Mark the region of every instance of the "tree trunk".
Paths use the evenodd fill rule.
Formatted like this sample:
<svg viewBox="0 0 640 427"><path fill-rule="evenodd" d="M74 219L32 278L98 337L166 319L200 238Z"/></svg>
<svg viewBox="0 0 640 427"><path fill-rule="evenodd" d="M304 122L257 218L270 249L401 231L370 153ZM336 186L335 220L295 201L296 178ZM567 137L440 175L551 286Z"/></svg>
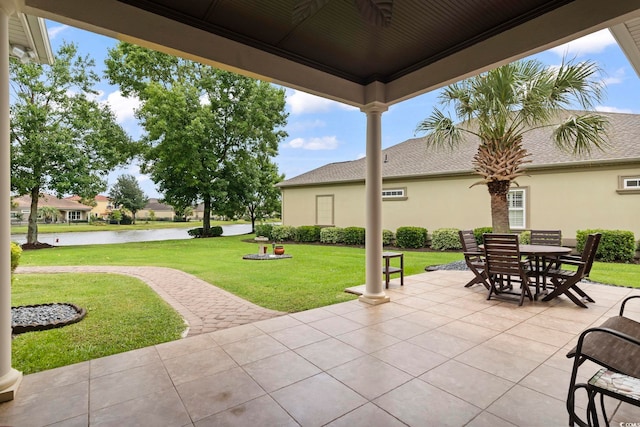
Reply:
<svg viewBox="0 0 640 427"><path fill-rule="evenodd" d="M138 212L133 210L131 211L132 213L132 225L135 225L136 223L136 212Z"/></svg>
<svg viewBox="0 0 640 427"><path fill-rule="evenodd" d="M206 237L207 236L210 229L210 217L211 205L211 201L209 197L205 197L203 205L203 233Z"/></svg>
<svg viewBox="0 0 640 427"><path fill-rule="evenodd" d="M251 233L255 233L255 228L256 212L256 208L250 204L248 207L248 210L250 214L251 222L252 226Z"/></svg>
<svg viewBox="0 0 640 427"><path fill-rule="evenodd" d="M508 206L507 199L507 195L510 187L511 181L490 181L487 185L491 200L491 210L493 233L509 233L510 231Z"/></svg>
<svg viewBox="0 0 640 427"><path fill-rule="evenodd" d="M27 244L33 244L37 243L38 235L38 224L37 226L38 213L39 191L39 186L32 188L31 193L31 202L30 211L28 219Z"/></svg>

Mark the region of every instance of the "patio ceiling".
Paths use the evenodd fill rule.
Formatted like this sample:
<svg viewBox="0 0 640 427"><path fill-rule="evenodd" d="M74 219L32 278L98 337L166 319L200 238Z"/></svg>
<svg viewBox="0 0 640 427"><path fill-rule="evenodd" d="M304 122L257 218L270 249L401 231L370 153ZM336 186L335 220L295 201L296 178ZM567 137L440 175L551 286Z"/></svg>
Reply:
<svg viewBox="0 0 640 427"><path fill-rule="evenodd" d="M600 29L613 26L640 17L640 0L605 2L598 0L461 0L308 0L180 0L56 0L24 0L23 12L38 15L117 38L165 51L361 107L374 102L392 104L510 61L551 47ZM387 26L372 24L376 10L366 6L376 2L390 19Z"/></svg>

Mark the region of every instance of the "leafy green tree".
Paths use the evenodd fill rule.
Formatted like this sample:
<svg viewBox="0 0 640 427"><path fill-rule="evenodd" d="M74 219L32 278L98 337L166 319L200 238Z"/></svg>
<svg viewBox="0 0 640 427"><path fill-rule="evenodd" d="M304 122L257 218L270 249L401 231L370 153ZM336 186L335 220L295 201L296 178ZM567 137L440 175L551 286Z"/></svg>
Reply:
<svg viewBox="0 0 640 427"><path fill-rule="evenodd" d="M593 147L603 149L606 145L607 118L592 112L576 113L567 110L577 104L584 110L590 110L602 99L603 87L600 78L600 69L595 63L588 61L581 62L565 61L558 67L546 67L537 60L525 60L509 64L449 86L440 95L441 105L452 105L457 117L461 121L457 124L436 107L431 115L418 125L417 132L427 132L426 141L428 146L438 146L454 148L463 141L463 133L476 136L479 143L478 150L473 159L474 171L483 178L477 184L487 185L491 200L492 225L494 232L509 232L507 195L512 182L526 173L523 167L531 154L522 146L523 135L530 130L546 126L554 126L553 137L557 148L579 155L587 155Z"/></svg>
<svg viewBox="0 0 640 427"><path fill-rule="evenodd" d="M109 192L109 197L116 206L120 206L132 213L132 223L135 224L136 217L136 213L140 210L144 208L148 201L148 197L146 197L143 191L140 187L137 180L133 175L124 174L119 176Z"/></svg>
<svg viewBox="0 0 640 427"><path fill-rule="evenodd" d="M202 202L204 208L203 221L204 234L208 235L211 212L224 210L235 180L243 178L248 158L266 155L272 157L277 154L278 144L287 134L281 129L286 123L284 91L270 84L121 42L116 48L109 51L106 73L111 83L119 85L124 96L136 95L143 104L136 114L147 133L144 140L148 145L142 169L149 174L164 195L165 201L176 208L190 206Z"/></svg>
<svg viewBox="0 0 640 427"><path fill-rule="evenodd" d="M120 223L123 217L121 210L117 209L113 210L112 210L110 214L110 219L117 222L118 225L120 225Z"/></svg>
<svg viewBox="0 0 640 427"><path fill-rule="evenodd" d="M136 146L117 123L109 107L94 100L97 93L93 88L99 80L93 69L95 64L88 56L80 57L74 44L63 44L56 53L53 65L44 65L32 63L24 64L12 58L10 62L11 90L11 188L18 195L30 194L31 198L31 208L28 220L27 244L37 244L37 217L39 196L41 192L50 191L59 195L76 193L82 197L91 197L106 189L106 174L116 166L125 163L135 152Z"/></svg>
<svg viewBox="0 0 640 427"><path fill-rule="evenodd" d="M252 224L252 233L255 232L255 222L269 217L275 212L280 212L281 206L280 190L275 185L284 179L283 175L279 174L277 166L267 155L256 158L248 158L242 169L242 175L229 180L230 186L227 202L224 209L221 213L226 216L248 215Z"/></svg>

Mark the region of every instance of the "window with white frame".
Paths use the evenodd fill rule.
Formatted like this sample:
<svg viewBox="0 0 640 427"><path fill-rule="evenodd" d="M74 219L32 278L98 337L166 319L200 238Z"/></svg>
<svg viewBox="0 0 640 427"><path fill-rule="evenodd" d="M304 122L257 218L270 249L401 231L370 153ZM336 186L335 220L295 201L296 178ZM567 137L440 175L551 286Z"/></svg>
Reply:
<svg viewBox="0 0 640 427"><path fill-rule="evenodd" d="M627 177L623 178L623 189L640 189L640 176L636 177Z"/></svg>
<svg viewBox="0 0 640 427"><path fill-rule="evenodd" d="M82 215L81 211L69 211L68 214L68 220L71 221L77 221L82 219Z"/></svg>
<svg viewBox="0 0 640 427"><path fill-rule="evenodd" d="M406 192L406 188L388 188L382 190L382 196L383 200L406 200L407 198Z"/></svg>
<svg viewBox="0 0 640 427"><path fill-rule="evenodd" d="M509 211L509 220L510 228L515 229L522 229L526 228L526 192L524 188L516 188L510 190L507 196L508 207Z"/></svg>

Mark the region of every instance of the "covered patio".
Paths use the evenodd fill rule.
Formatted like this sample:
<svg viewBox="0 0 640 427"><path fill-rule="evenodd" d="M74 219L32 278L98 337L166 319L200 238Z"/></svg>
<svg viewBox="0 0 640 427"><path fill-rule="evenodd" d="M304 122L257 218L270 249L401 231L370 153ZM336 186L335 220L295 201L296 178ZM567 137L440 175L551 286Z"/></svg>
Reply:
<svg viewBox="0 0 640 427"><path fill-rule="evenodd" d="M447 425L565 425L567 418L563 405L570 363L563 357L580 330L610 315L629 289L597 287L588 291L599 304L583 311L561 300L554 306L533 304L519 309L510 303L486 302L484 293L461 288L470 278L463 273L431 273L405 278L405 289L384 291L381 279L381 141L382 115L392 104L607 27L622 26L640 17L640 0L609 2L598 0L457 1L302 1L196 0L187 2L136 0L0 0L0 84L7 89L10 20L17 12L39 16L357 106L367 115L366 240L366 284L361 300L269 320L24 377L18 399L0 405L0 423L19 425L57 425L118 424L118 416L147 425L218 425L227 420L234 425L338 424L425 425L425 420ZM9 245L0 247L0 398L13 400L21 375L11 367ZM0 91L0 171L0 198L10 198L8 89ZM0 210L0 240L10 241L9 208ZM624 407L613 415L618 419L639 421L637 412L628 416ZM625 32L629 46L637 46L629 32Z"/></svg>
<svg viewBox="0 0 640 427"><path fill-rule="evenodd" d="M617 313L622 298L640 291L591 283L584 288L597 302L584 310L562 296L551 303L533 302L519 308L515 302L487 301L485 287L463 288L471 276L471 272L439 271L406 277L403 288L395 278L388 291L391 303L373 306L356 300L270 319L121 354L25 376L17 399L0 405L0 425L30 426L143 425L182 426L321 426L425 426L567 426L568 418L565 404L572 362L564 356L575 343L579 332ZM611 400L607 406L613 425L640 421L640 409ZM597 369L587 361L581 368L581 379L589 378ZM630 317L640 320L640 304L628 307ZM579 411L585 412L586 396L578 396Z"/></svg>

